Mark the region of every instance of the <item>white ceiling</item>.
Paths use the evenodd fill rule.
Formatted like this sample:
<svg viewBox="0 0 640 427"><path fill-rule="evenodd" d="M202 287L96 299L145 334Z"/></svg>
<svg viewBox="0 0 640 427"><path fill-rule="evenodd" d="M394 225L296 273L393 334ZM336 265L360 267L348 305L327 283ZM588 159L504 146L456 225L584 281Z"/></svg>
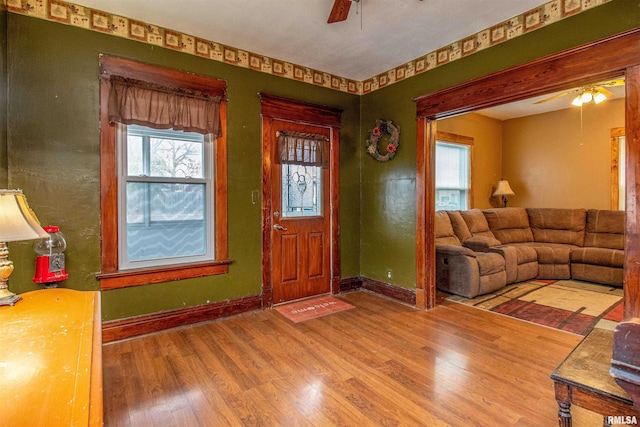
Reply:
<svg viewBox="0 0 640 427"><path fill-rule="evenodd" d="M477 110L476 113L500 120L506 120L570 108L578 108L570 104L577 95L581 88L574 88L552 93L516 102L502 105L486 109ZM621 99L625 98L625 86L605 87L613 96L607 99ZM535 103L561 94L566 94L557 98L538 104Z"/></svg>
<svg viewBox="0 0 640 427"><path fill-rule="evenodd" d="M77 4L156 25L234 47L358 81L362 81L462 39L546 3L548 0L363 0L353 3L347 20L343 22L326 24L334 0L76 0Z"/></svg>

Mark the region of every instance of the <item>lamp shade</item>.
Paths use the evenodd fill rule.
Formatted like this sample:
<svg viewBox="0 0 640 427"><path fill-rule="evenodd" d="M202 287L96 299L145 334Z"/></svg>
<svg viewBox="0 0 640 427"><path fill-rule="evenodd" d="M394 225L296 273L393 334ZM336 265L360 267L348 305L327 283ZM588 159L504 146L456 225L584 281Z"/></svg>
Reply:
<svg viewBox="0 0 640 427"><path fill-rule="evenodd" d="M41 227L35 215L28 206L26 198L21 190L0 190L0 242L6 242L30 240L42 238L48 238L49 234Z"/></svg>
<svg viewBox="0 0 640 427"><path fill-rule="evenodd" d="M513 195L515 194L511 188L508 181L506 180L500 180L498 183L497 187L493 194L493 196L500 196Z"/></svg>

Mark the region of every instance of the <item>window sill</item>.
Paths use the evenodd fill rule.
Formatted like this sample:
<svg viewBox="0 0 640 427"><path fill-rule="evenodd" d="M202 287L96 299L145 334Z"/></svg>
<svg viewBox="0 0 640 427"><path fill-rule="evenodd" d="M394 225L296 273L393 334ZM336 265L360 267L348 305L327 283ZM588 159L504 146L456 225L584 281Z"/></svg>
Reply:
<svg viewBox="0 0 640 427"><path fill-rule="evenodd" d="M100 280L100 290L108 290L136 286L193 278L224 274L228 273L228 266L233 262L229 259L224 259L206 263L194 264L189 264L156 268L99 273L95 276Z"/></svg>

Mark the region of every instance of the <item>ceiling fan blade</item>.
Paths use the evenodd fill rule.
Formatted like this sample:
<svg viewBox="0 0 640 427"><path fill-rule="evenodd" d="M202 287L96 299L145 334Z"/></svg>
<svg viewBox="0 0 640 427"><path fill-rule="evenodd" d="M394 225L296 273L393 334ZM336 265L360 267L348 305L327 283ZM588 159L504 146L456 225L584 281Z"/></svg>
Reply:
<svg viewBox="0 0 640 427"><path fill-rule="evenodd" d="M615 97L615 94L601 86L597 86L594 90L603 94L608 98L606 99L610 99Z"/></svg>
<svg viewBox="0 0 640 427"><path fill-rule="evenodd" d="M329 23L340 22L346 20L351 6L352 0L335 0L327 22Z"/></svg>
<svg viewBox="0 0 640 427"><path fill-rule="evenodd" d="M622 86L625 84L625 80L623 79L618 79L610 81L609 81L598 84L597 86L604 86L609 87Z"/></svg>
<svg viewBox="0 0 640 427"><path fill-rule="evenodd" d="M564 93L558 94L541 100L534 103L535 104L539 104L551 101L559 98L566 95L570 94L572 92L566 92Z"/></svg>

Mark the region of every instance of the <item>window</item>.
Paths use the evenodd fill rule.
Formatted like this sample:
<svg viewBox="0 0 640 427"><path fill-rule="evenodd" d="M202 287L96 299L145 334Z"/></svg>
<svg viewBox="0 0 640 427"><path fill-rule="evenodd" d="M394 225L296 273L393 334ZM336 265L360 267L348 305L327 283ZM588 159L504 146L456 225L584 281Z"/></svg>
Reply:
<svg viewBox="0 0 640 427"><path fill-rule="evenodd" d="M101 220L102 248L100 280L102 290L226 273L230 262L227 258L226 141L226 82L218 80L107 56L101 56Z"/></svg>
<svg viewBox="0 0 640 427"><path fill-rule="evenodd" d="M436 162L436 186L435 196L436 210L465 210L471 208L471 151L473 140L469 138L437 131L436 152L435 158Z"/></svg>
<svg viewBox="0 0 640 427"><path fill-rule="evenodd" d="M118 139L119 183L119 241L124 243L119 246L119 260L120 270L213 260L212 215L214 202L211 177L212 161L212 135L169 130L160 130L134 125L119 125Z"/></svg>

